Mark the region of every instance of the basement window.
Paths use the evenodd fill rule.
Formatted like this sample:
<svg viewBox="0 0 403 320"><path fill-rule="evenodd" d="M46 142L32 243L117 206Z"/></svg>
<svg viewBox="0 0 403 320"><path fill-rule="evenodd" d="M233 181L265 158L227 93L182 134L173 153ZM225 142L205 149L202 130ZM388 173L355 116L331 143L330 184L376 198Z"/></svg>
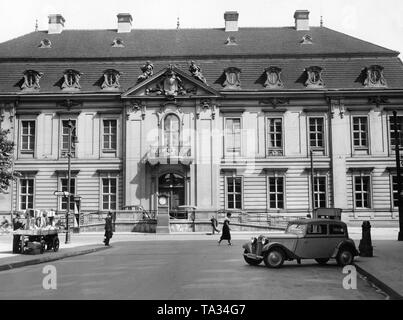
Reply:
<svg viewBox="0 0 403 320"><path fill-rule="evenodd" d="M48 39L44 39L40 42L39 47L42 48L51 48L51 41Z"/></svg>

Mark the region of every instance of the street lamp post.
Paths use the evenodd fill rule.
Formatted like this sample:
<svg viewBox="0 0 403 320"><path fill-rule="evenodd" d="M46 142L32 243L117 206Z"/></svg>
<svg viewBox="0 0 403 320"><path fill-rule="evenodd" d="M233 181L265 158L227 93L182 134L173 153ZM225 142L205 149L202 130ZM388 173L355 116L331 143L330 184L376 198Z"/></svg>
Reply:
<svg viewBox="0 0 403 320"><path fill-rule="evenodd" d="M313 152L311 148L310 153L310 157L311 175L311 189L312 213L312 218L314 218L315 203L314 186L314 175L313 158Z"/></svg>
<svg viewBox="0 0 403 320"><path fill-rule="evenodd" d="M68 171L67 190L68 194L67 199L66 222L66 235L65 242L66 244L70 243L71 239L71 235L69 222L70 212L70 207L71 197L70 193L71 189L71 172L72 142L72 137L73 125L71 119L69 119L68 122L68 151L67 155L68 161Z"/></svg>
<svg viewBox="0 0 403 320"><path fill-rule="evenodd" d="M401 181L402 183L401 174L400 151L400 139L398 130L397 119L397 112L393 110L394 125L395 145L396 163L397 179L398 197L399 219L399 226L398 241L403 241L403 203L402 190Z"/></svg>

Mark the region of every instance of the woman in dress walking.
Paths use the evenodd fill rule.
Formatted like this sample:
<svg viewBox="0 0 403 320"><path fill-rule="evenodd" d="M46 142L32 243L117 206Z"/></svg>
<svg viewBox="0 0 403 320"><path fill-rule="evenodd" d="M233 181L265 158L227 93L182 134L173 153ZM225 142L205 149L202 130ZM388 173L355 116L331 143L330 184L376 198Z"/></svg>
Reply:
<svg viewBox="0 0 403 320"><path fill-rule="evenodd" d="M222 231L222 234L220 240L219 239L218 244L219 246L222 240L226 240L228 241L228 245L232 245L231 241L230 226L229 228L231 213L230 214L228 211L227 216L224 220Z"/></svg>

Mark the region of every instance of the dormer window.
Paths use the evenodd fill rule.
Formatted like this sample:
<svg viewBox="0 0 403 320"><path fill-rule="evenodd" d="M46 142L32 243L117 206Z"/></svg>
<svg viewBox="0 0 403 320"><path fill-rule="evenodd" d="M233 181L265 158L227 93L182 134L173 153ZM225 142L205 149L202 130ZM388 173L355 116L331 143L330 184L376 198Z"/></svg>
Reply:
<svg viewBox="0 0 403 320"><path fill-rule="evenodd" d="M43 73L35 71L36 70L26 70L24 73L23 82L21 85L21 89L24 91L35 91L40 89L39 81L43 75Z"/></svg>
<svg viewBox="0 0 403 320"><path fill-rule="evenodd" d="M240 77L241 70L235 67L230 67L224 70L224 71L226 78L226 79L223 84L224 88L225 89L232 90L236 90L241 88L241 84Z"/></svg>
<svg viewBox="0 0 403 320"><path fill-rule="evenodd" d="M120 72L114 69L109 69L105 71L104 70L103 78L103 82L101 86L102 89L107 90L115 90L120 88L119 77L120 79Z"/></svg>
<svg viewBox="0 0 403 320"><path fill-rule="evenodd" d="M124 44L123 40L119 38L117 38L113 40L112 47L125 47Z"/></svg>
<svg viewBox="0 0 403 320"><path fill-rule="evenodd" d="M77 90L81 89L80 83L79 82L82 75L80 72L72 69L69 69L64 72L63 81L62 85L61 86L62 90Z"/></svg>
<svg viewBox="0 0 403 320"><path fill-rule="evenodd" d="M265 69L266 77L266 81L264 84L265 87L269 89L272 89L279 88L283 87L283 84L280 75L281 77L281 68L275 67L276 66L272 66L270 67Z"/></svg>
<svg viewBox="0 0 403 320"><path fill-rule="evenodd" d="M302 44L312 44L313 42L313 40L311 36L309 35L305 35L301 38L303 39L299 42Z"/></svg>
<svg viewBox="0 0 403 320"><path fill-rule="evenodd" d="M226 45L237 45L236 38L233 36L229 36L231 37L228 37L226 41Z"/></svg>
<svg viewBox="0 0 403 320"><path fill-rule="evenodd" d="M317 66L312 66L306 69L305 70L305 71L307 75L307 79L305 83L305 85L309 88L320 88L324 87L324 82L322 79L322 68Z"/></svg>
<svg viewBox="0 0 403 320"><path fill-rule="evenodd" d="M48 39L44 39L40 42L39 47L42 48L51 48L51 41Z"/></svg>
<svg viewBox="0 0 403 320"><path fill-rule="evenodd" d="M373 87L377 88L382 87L386 87L387 85L386 81L384 77L383 72L384 68L381 66L377 65L373 65L366 69L366 78L363 84L367 87Z"/></svg>

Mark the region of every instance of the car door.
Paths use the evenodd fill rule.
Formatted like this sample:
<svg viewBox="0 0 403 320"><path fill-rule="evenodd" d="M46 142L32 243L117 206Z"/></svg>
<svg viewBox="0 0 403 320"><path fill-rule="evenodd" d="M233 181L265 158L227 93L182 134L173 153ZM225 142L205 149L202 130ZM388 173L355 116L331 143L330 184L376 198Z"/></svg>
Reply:
<svg viewBox="0 0 403 320"><path fill-rule="evenodd" d="M327 241L327 248L328 256L330 257L333 253L335 249L339 244L341 242L347 238L347 227L340 224L334 223L330 223L329 225L329 229L328 231L329 233Z"/></svg>
<svg viewBox="0 0 403 320"><path fill-rule="evenodd" d="M324 258L329 257L328 251L328 245L327 241L328 235L328 225L325 223L319 222L308 224L305 236L302 238L298 239L298 242L296 250L296 256L303 258Z"/></svg>

